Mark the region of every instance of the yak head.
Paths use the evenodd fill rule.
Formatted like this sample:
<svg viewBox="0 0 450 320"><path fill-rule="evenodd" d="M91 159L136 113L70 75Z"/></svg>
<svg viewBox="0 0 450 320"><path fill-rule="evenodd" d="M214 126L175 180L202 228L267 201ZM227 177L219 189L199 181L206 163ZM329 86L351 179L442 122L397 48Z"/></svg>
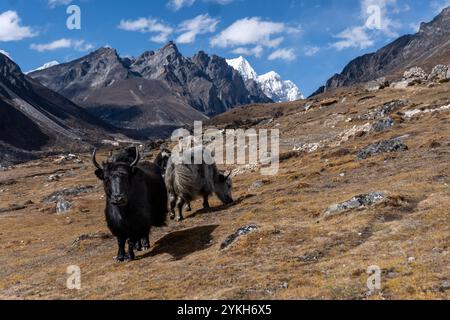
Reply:
<svg viewBox="0 0 450 320"><path fill-rule="evenodd" d="M231 173L231 171L229 174L225 176L224 174L220 173L216 176L214 183L215 187L215 192L218 198L225 204L229 204L233 202L232 193L232 181L230 177Z"/></svg>
<svg viewBox="0 0 450 320"><path fill-rule="evenodd" d="M103 181L105 192L109 202L114 205L122 208L128 204L130 189L130 182L135 172L135 168L139 162L140 158L138 149L136 147L136 157L133 162L129 163L125 162L104 162L103 166L99 165L96 159L96 150L94 150L92 160L95 167L97 168L95 173L98 178Z"/></svg>

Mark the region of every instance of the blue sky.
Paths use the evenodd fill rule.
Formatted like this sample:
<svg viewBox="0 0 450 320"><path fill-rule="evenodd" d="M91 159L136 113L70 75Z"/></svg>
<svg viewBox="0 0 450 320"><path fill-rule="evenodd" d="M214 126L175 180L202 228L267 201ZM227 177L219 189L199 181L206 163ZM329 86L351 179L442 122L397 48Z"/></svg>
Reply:
<svg viewBox="0 0 450 320"><path fill-rule="evenodd" d="M184 55L190 56L201 50L228 58L244 55L260 75L275 69L283 78L293 80L306 95L310 94L335 73L340 71L352 59L360 55L374 51L401 35L416 32L420 22L431 20L444 7L450 5L450 0L255 0L131 0L125 1L93 0L2 0L0 4L0 50L7 52L26 72L52 60L63 62L82 56L99 47L107 45L116 48L121 55L136 56L145 51L159 49L167 40L175 40ZM69 15L65 12L70 4L78 5L81 10L81 30L70 30L65 26Z"/></svg>

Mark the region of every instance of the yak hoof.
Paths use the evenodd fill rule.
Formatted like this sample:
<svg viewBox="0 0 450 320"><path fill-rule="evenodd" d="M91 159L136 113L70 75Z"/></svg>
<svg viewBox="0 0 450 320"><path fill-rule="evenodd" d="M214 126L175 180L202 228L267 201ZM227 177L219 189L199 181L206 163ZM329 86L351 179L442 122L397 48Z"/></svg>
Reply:
<svg viewBox="0 0 450 320"><path fill-rule="evenodd" d="M132 255L131 255L127 253L125 256L124 261L128 262L131 261L135 260L135 258L134 254Z"/></svg>
<svg viewBox="0 0 450 320"><path fill-rule="evenodd" d="M173 220L175 219L175 214L171 213L170 215L170 219Z"/></svg>
<svg viewBox="0 0 450 320"><path fill-rule="evenodd" d="M118 256L114 257L114 259L116 263L120 263L125 261L125 257L123 256Z"/></svg>
<svg viewBox="0 0 450 320"><path fill-rule="evenodd" d="M178 217L177 220L177 222L181 222L185 219L182 217Z"/></svg>

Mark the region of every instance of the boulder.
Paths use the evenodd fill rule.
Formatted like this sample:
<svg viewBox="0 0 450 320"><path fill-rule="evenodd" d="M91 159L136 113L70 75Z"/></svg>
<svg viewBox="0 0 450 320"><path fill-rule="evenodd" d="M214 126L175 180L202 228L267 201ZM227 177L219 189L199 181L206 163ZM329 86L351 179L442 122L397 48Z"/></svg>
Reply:
<svg viewBox="0 0 450 320"><path fill-rule="evenodd" d="M358 120L373 120L383 118L387 116L408 104L408 100L393 100L381 106L380 106L369 112L364 114L357 117Z"/></svg>
<svg viewBox="0 0 450 320"><path fill-rule="evenodd" d="M66 213L71 209L72 205L71 203L63 198L61 198L57 201L56 206L56 213L58 214L62 214Z"/></svg>
<svg viewBox="0 0 450 320"><path fill-rule="evenodd" d="M395 124L394 120L388 117L388 118L381 119L377 121L372 125L371 130L372 131L376 132L380 132L385 130L391 127Z"/></svg>
<svg viewBox="0 0 450 320"><path fill-rule="evenodd" d="M403 79L406 80L412 80L420 82L427 80L428 76L424 70L422 68L418 67L414 67L404 72Z"/></svg>
<svg viewBox="0 0 450 320"><path fill-rule="evenodd" d="M349 200L338 204L334 204L327 208L324 214L325 217L329 217L335 215L351 210L369 207L381 202L385 200L386 196L384 192L377 191L372 193L363 194L355 196Z"/></svg>
<svg viewBox="0 0 450 320"><path fill-rule="evenodd" d="M253 232L257 229L257 226L255 225L247 225L243 227L238 229L238 230L229 236L227 238L221 245L220 250L222 250L226 248L232 244L238 238Z"/></svg>
<svg viewBox="0 0 450 320"><path fill-rule="evenodd" d="M449 67L445 65L440 64L435 66L428 77L428 80L431 81L436 81L438 82L443 80L448 79L448 75L447 75L449 71Z"/></svg>
<svg viewBox="0 0 450 320"><path fill-rule="evenodd" d="M389 86L389 82L387 81L385 77L383 77L369 82L365 84L365 89L371 92L380 90L385 88Z"/></svg>
<svg viewBox="0 0 450 320"><path fill-rule="evenodd" d="M79 186L71 188L63 189L55 192L43 199L43 203L56 203L61 199L63 199L63 197L73 197L78 196L82 194L87 193L93 190L94 188L93 186L87 185L82 185L84 186Z"/></svg>
<svg viewBox="0 0 450 320"><path fill-rule="evenodd" d="M396 89L405 89L415 84L415 82L411 80L400 80L402 81L393 82L390 86L391 88Z"/></svg>
<svg viewBox="0 0 450 320"><path fill-rule="evenodd" d="M393 138L395 139L384 140L370 145L360 151L357 155L358 160L363 160L380 153L393 152L397 152L401 151L408 150L407 145L402 142L399 138Z"/></svg>

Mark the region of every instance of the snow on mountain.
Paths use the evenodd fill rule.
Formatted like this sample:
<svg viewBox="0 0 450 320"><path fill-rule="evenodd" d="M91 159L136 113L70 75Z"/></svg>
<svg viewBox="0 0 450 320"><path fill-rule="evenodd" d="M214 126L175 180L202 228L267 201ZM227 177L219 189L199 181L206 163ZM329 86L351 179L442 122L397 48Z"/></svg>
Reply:
<svg viewBox="0 0 450 320"><path fill-rule="evenodd" d="M0 49L0 54L2 54L6 56L10 59L12 60L11 56L7 51Z"/></svg>
<svg viewBox="0 0 450 320"><path fill-rule="evenodd" d="M51 61L47 63L46 63L40 67L36 69L29 71L25 74L27 74L37 71L44 70L49 68L60 64L58 61Z"/></svg>
<svg viewBox="0 0 450 320"><path fill-rule="evenodd" d="M284 81L279 74L273 71L267 73L259 77L248 61L241 56L239 58L226 60L228 64L240 73L244 80L247 81L250 79L255 80L261 88L266 96L276 102L282 102L299 100L304 98L299 88L290 80Z"/></svg>
<svg viewBox="0 0 450 320"><path fill-rule="evenodd" d="M260 85L264 93L270 98L274 101L278 102L282 102L299 100L304 98L300 90L291 80L283 81L281 77L278 73L272 71L258 77L257 81Z"/></svg>
<svg viewBox="0 0 450 320"><path fill-rule="evenodd" d="M250 64L246 59L241 56L239 58L226 60L228 64L229 65L240 73L244 80L246 81L250 79L255 80L257 79L257 74Z"/></svg>

